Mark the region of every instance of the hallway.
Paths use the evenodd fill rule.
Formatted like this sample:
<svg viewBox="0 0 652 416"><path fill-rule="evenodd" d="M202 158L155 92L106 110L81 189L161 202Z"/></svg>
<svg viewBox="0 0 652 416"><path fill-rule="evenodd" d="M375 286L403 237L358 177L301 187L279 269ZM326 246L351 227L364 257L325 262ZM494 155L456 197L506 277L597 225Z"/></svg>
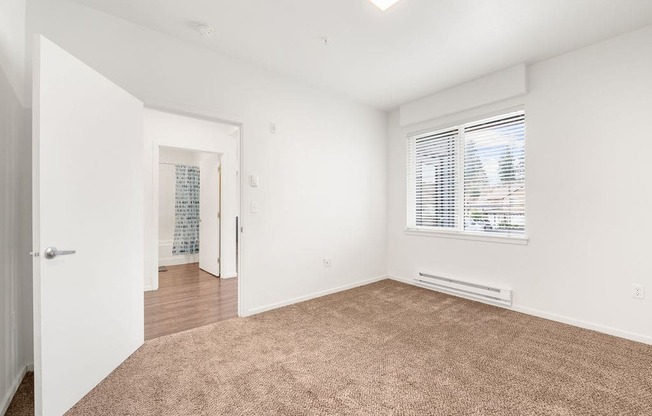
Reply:
<svg viewBox="0 0 652 416"><path fill-rule="evenodd" d="M206 325L231 318L237 317L237 291L238 285L237 278L225 279L220 279L199 269L198 263L184 265L168 266L168 272L159 272L159 290L145 292L145 341L162 336Z"/></svg>

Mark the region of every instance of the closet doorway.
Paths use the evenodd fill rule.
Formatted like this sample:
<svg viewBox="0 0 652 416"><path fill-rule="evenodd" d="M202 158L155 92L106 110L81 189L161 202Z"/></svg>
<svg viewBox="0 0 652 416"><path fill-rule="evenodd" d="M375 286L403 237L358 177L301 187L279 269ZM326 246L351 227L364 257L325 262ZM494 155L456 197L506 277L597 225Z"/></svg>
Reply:
<svg viewBox="0 0 652 416"><path fill-rule="evenodd" d="M163 272L169 267L178 265L197 264L200 269L216 277L220 277L220 269L221 163L219 154L199 152L163 147L159 152L159 272Z"/></svg>

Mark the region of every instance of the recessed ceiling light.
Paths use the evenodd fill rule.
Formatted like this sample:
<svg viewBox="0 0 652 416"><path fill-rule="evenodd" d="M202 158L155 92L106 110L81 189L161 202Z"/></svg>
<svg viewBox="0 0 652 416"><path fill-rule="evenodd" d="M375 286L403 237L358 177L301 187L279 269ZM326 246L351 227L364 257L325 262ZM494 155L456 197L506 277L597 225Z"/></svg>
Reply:
<svg viewBox="0 0 652 416"><path fill-rule="evenodd" d="M385 11L399 1L400 0L370 0L370 1L383 11Z"/></svg>

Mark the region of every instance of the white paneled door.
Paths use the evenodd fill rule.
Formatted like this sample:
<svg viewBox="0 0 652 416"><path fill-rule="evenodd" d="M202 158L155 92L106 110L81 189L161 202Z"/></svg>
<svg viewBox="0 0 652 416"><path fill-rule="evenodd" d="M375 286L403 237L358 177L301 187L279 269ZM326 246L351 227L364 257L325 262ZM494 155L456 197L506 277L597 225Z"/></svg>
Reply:
<svg viewBox="0 0 652 416"><path fill-rule="evenodd" d="M220 188L220 156L217 154L202 154L200 162L200 223L199 234L200 238L199 267L203 270L215 276L220 276L220 199L221 195Z"/></svg>
<svg viewBox="0 0 652 416"><path fill-rule="evenodd" d="M34 256L34 303L36 415L62 415L143 344L143 236L144 229L143 188L143 103L47 39L41 37L36 40L34 62L33 214Z"/></svg>

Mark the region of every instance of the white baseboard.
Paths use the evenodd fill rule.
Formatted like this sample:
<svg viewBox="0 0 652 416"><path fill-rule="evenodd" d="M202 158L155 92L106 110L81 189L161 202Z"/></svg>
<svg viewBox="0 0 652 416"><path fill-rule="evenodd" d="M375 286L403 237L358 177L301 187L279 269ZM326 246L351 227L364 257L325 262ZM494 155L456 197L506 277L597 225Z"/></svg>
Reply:
<svg viewBox="0 0 652 416"><path fill-rule="evenodd" d="M12 383L9 389L5 394L0 403L0 415L4 415L7 411L10 404L27 371L33 371L33 363L23 368L19 373ZM32 370L29 369L31 365Z"/></svg>
<svg viewBox="0 0 652 416"><path fill-rule="evenodd" d="M222 279L230 279L235 278L237 277L237 273L233 273L235 274L229 274L221 276L219 277Z"/></svg>
<svg viewBox="0 0 652 416"><path fill-rule="evenodd" d="M584 321L538 310L521 306L513 306L511 309L515 311L542 318L586 329L630 340L652 345L652 337L630 332L599 324Z"/></svg>
<svg viewBox="0 0 652 416"><path fill-rule="evenodd" d="M194 254L192 255L181 255L175 256L159 257L158 264L159 262L159 266L170 266L197 263L199 262L199 254Z"/></svg>
<svg viewBox="0 0 652 416"><path fill-rule="evenodd" d="M385 275L375 277L358 282L341 286L334 288L317 292L311 294L298 297L284 301L251 309L246 312L242 317L246 317L258 314L264 312L302 302L327 295L336 293L384 280L389 278Z"/></svg>
<svg viewBox="0 0 652 416"><path fill-rule="evenodd" d="M34 372L34 363L30 363L26 365L26 371L29 372Z"/></svg>
<svg viewBox="0 0 652 416"><path fill-rule="evenodd" d="M404 283L413 285L419 287L419 286L415 284L415 283L412 279L408 279L395 276L389 276L388 278L392 280L398 281Z"/></svg>
<svg viewBox="0 0 652 416"><path fill-rule="evenodd" d="M584 321L526 307L514 305L510 307L492 304L492 306L500 307L529 315L538 317L598 332L634 341L652 345L652 337L618 329L603 325ZM423 288L410 279L393 276L389 276L390 279L418 287ZM476 301L471 299L469 300Z"/></svg>

